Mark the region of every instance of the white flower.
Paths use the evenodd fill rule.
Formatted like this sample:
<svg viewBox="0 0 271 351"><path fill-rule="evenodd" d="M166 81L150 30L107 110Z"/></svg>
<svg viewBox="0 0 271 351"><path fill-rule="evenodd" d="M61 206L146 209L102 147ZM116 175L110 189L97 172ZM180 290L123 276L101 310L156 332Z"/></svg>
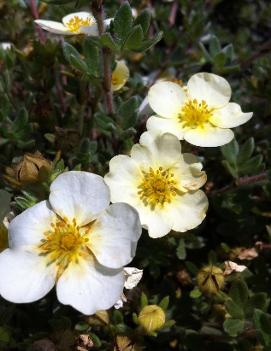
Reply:
<svg viewBox="0 0 271 351"><path fill-rule="evenodd" d="M11 42L4 42L0 43L0 48L5 51L11 50L11 49L13 45Z"/></svg>
<svg viewBox="0 0 271 351"><path fill-rule="evenodd" d="M112 158L109 165L110 171L104 178L110 189L112 202L125 202L131 205L138 211L142 225L148 229L150 236L154 238L161 237L167 234L172 230L183 232L194 228L200 224L204 219L208 205L208 200L204 193L199 188L206 182L206 174L201 170L202 166L193 154L181 154L181 145L177 138L171 134L164 134L160 136L154 136L148 132L144 132L140 139L140 143L133 146L131 152L131 157L124 155L119 155Z"/></svg>
<svg viewBox="0 0 271 351"><path fill-rule="evenodd" d="M120 60L122 61L117 61L116 67L112 73L112 89L113 91L117 91L119 90L125 85L129 78L129 69L124 60Z"/></svg>
<svg viewBox="0 0 271 351"><path fill-rule="evenodd" d="M109 205L109 191L101 176L86 172L77 172L73 171L61 174L51 185L49 201L44 201L28 209L18 216L10 223L9 232L10 248L0 254L0 294L6 299L12 302L23 303L35 301L46 295L56 285L57 298L61 303L70 305L85 314L93 314L98 310L107 309L114 305L121 295L125 281L123 267L131 261L135 254L137 243L141 233L141 228L138 216L135 210L128 205L121 203Z"/></svg>
<svg viewBox="0 0 271 351"><path fill-rule="evenodd" d="M63 23L49 20L44 20L38 19L34 22L39 25L43 29L50 32L55 34L66 35L73 35L84 34L88 36L98 36L99 34L98 27L95 19L92 13L86 12L75 12L77 13L72 13L62 18L62 22ZM105 26L109 25L111 19L105 20Z"/></svg>
<svg viewBox="0 0 271 351"><path fill-rule="evenodd" d="M231 89L229 83L223 78L214 74L208 73L199 73L192 76L189 80L185 89L173 82L161 82L157 83L150 88L148 95L149 104L158 116L153 116L148 119L147 124L147 129L156 132L168 132L177 136L180 140L184 139L188 142L194 145L206 147L220 146L228 143L233 139L234 135L230 128L236 127L246 122L252 117L252 113L243 113L240 106L235 103L229 102L231 97Z"/></svg>

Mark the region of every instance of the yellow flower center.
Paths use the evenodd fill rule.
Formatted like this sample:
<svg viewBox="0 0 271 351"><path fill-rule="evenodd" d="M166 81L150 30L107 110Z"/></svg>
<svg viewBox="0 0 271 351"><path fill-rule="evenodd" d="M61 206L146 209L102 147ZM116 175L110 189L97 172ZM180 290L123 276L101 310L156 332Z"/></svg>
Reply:
<svg viewBox="0 0 271 351"><path fill-rule="evenodd" d="M180 113L179 116L179 121L183 123L184 127L195 128L200 127L204 127L204 124L209 121L209 120L213 113L213 109L208 106L206 102L207 101L202 100L199 103L197 99L193 99L186 102L182 108Z"/></svg>
<svg viewBox="0 0 271 351"><path fill-rule="evenodd" d="M86 26L90 26L93 22L92 18L90 17L83 19L77 16L74 16L68 21L66 25L71 32L77 33L80 29L81 27Z"/></svg>
<svg viewBox="0 0 271 351"><path fill-rule="evenodd" d="M51 224L51 229L44 233L44 237L38 247L39 254L48 258L47 265L55 263L57 267L57 277L59 277L71 262L78 263L80 258L89 256L93 256L87 244L89 240L88 235L91 225L91 224L82 227L78 226L75 219L69 221L65 219L57 218L57 220Z"/></svg>
<svg viewBox="0 0 271 351"><path fill-rule="evenodd" d="M157 205L158 206L163 207L166 203L170 203L176 195L178 191L176 187L177 181L176 181L173 173L170 173L170 170L160 167L155 170L150 167L148 172L142 171L143 175L143 179L138 188L138 194L140 198L143 202L145 206L150 206L153 211Z"/></svg>

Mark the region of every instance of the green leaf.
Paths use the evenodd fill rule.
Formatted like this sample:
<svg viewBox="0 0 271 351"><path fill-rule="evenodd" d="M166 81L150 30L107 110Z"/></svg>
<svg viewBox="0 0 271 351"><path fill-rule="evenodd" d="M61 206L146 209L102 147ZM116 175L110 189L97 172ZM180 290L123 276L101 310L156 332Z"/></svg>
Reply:
<svg viewBox="0 0 271 351"><path fill-rule="evenodd" d="M118 51L118 46L115 42L113 38L109 32L102 34L101 38L100 36L100 41L102 44L104 46L112 50L113 51Z"/></svg>
<svg viewBox="0 0 271 351"><path fill-rule="evenodd" d="M223 325L225 332L229 334L230 336L235 337L241 333L244 329L244 320L230 318L224 321Z"/></svg>
<svg viewBox="0 0 271 351"><path fill-rule="evenodd" d="M238 173L237 169L228 162L229 161L223 160L222 163L223 165L226 169L232 176L233 178L237 178L238 177Z"/></svg>
<svg viewBox="0 0 271 351"><path fill-rule="evenodd" d="M144 36L142 28L140 25L136 25L131 31L128 36L123 46L124 47L131 50L136 50L141 48Z"/></svg>
<svg viewBox="0 0 271 351"><path fill-rule="evenodd" d="M236 140L234 138L234 140L227 144L221 147L221 151L226 160L231 164L236 164L237 158L239 151L239 146Z"/></svg>
<svg viewBox="0 0 271 351"><path fill-rule="evenodd" d="M79 52L71 45L67 43L64 43L63 46L63 52L66 59L71 65L80 71L87 74L88 72L88 67L87 65L82 58Z"/></svg>
<svg viewBox="0 0 271 351"><path fill-rule="evenodd" d="M144 35L146 35L150 26L151 20L151 14L149 10L143 10L136 19L134 23L136 25L140 25L143 31Z"/></svg>
<svg viewBox="0 0 271 351"><path fill-rule="evenodd" d="M163 32L161 31L157 33L156 36L150 39L143 41L141 48L142 51L144 51L148 50L158 43L162 38L163 36Z"/></svg>
<svg viewBox="0 0 271 351"><path fill-rule="evenodd" d="M95 76L93 77L98 77L100 74L100 61L99 50L96 44L89 38L87 38L84 42L83 50L85 58L85 61L88 67L88 72L89 74Z"/></svg>
<svg viewBox="0 0 271 351"><path fill-rule="evenodd" d="M230 290L229 295L234 302L238 305L241 306L245 306L246 302L247 303L249 296L248 288L246 283L243 280L239 279L233 282Z"/></svg>
<svg viewBox="0 0 271 351"><path fill-rule="evenodd" d="M234 58L234 49L232 44L229 44L223 48L222 51L224 54L225 52L226 58L230 61L232 61Z"/></svg>
<svg viewBox="0 0 271 351"><path fill-rule="evenodd" d="M183 260L186 258L186 252L185 241L184 239L180 239L179 242L178 246L176 250L176 252L178 259Z"/></svg>
<svg viewBox="0 0 271 351"><path fill-rule="evenodd" d="M160 302L159 305L165 312L167 310L169 303L169 296L164 297Z"/></svg>
<svg viewBox="0 0 271 351"><path fill-rule="evenodd" d="M247 160L252 156L255 146L254 138L252 137L245 142L245 143L241 145L240 150L238 156L238 163L241 164Z"/></svg>
<svg viewBox="0 0 271 351"><path fill-rule="evenodd" d="M127 129L134 126L136 122L137 116L137 109L139 105L139 101L137 97L134 96L129 99L121 104L118 110L118 115L121 119L121 125L123 129Z"/></svg>
<svg viewBox="0 0 271 351"><path fill-rule="evenodd" d="M148 304L148 299L145 293L143 292L142 292L140 300L140 305L142 310L145 306L149 305Z"/></svg>
<svg viewBox="0 0 271 351"><path fill-rule="evenodd" d="M271 318L270 314L265 313L260 310L256 309L254 313L253 322L262 342L265 346L271 346Z"/></svg>
<svg viewBox="0 0 271 351"><path fill-rule="evenodd" d="M223 52L219 52L213 59L214 64L219 67L223 67L225 65L227 57L226 56Z"/></svg>
<svg viewBox="0 0 271 351"><path fill-rule="evenodd" d="M28 113L26 109L24 108L22 108L19 113L14 122L13 127L13 132L21 134L22 130L24 129L28 122Z"/></svg>
<svg viewBox="0 0 271 351"><path fill-rule="evenodd" d="M128 33L131 31L133 22L132 11L130 6L129 3L124 3L119 9L116 14L114 20L113 24L114 32L118 38L123 42L126 38Z"/></svg>
<svg viewBox="0 0 271 351"><path fill-rule="evenodd" d="M195 299L199 298L202 294L200 290L197 288L196 288L192 290L189 295L191 298Z"/></svg>
<svg viewBox="0 0 271 351"><path fill-rule="evenodd" d="M214 35L213 35L210 41L209 46L209 50L212 57L216 56L221 50L221 47L219 39Z"/></svg>
<svg viewBox="0 0 271 351"><path fill-rule="evenodd" d="M261 292L262 293L257 293L252 296L249 300L248 304L248 308L255 309L259 309L265 312L266 311L268 307L270 302L270 298L268 297L267 293Z"/></svg>
<svg viewBox="0 0 271 351"><path fill-rule="evenodd" d="M227 299L225 303L226 308L228 313L229 313L232 318L239 319L243 319L244 317L244 312L243 308L236 303L231 299Z"/></svg>
<svg viewBox="0 0 271 351"><path fill-rule="evenodd" d="M251 158L247 161L240 165L239 166L239 172L245 175L251 173L253 174L254 173L260 170L263 165L263 156L261 155L257 155Z"/></svg>

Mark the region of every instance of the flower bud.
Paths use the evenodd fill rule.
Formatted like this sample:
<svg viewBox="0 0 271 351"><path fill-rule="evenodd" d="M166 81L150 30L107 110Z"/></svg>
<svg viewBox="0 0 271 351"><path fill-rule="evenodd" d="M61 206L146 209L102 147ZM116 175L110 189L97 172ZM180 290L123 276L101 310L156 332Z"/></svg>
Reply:
<svg viewBox="0 0 271 351"><path fill-rule="evenodd" d="M144 328L147 333L151 333L156 331L164 326L166 319L165 313L163 309L160 307L156 305L148 305L143 308L140 313L138 317L138 321L140 325Z"/></svg>
<svg viewBox="0 0 271 351"><path fill-rule="evenodd" d="M210 294L217 294L224 286L224 278L223 271L218 267L211 265L209 266L204 267L198 272L197 277L197 283L199 287L199 288L203 293Z"/></svg>
<svg viewBox="0 0 271 351"><path fill-rule="evenodd" d="M6 167L6 175L4 176L7 181L13 185L20 187L20 186L28 184L32 184L38 182L40 174L41 169L48 171L51 169L51 162L44 158L38 151L33 154L25 154L20 162L16 164L11 167Z"/></svg>

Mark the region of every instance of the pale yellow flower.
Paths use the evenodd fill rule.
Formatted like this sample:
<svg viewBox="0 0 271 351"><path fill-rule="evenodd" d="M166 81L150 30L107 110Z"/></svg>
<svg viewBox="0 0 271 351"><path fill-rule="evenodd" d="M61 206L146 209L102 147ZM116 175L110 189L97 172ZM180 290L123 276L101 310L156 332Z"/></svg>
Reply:
<svg viewBox="0 0 271 351"><path fill-rule="evenodd" d="M102 177L92 173L71 171L62 174L51 183L49 201L43 201L26 210L12 220L8 228L10 248L3 251L0 255L0 293L2 297L11 302L20 303L32 302L41 299L56 285L56 291L58 299L61 303L72 306L81 312L89 315L109 308L114 305L123 292L125 280L123 267L133 259L141 230L138 214L132 207L127 204L121 203L110 205L109 190Z"/></svg>
<svg viewBox="0 0 271 351"><path fill-rule="evenodd" d="M112 73L112 89L113 91L117 91L119 90L125 85L129 78L129 69L124 60L120 60L122 61L117 61L117 64L113 72Z"/></svg>
<svg viewBox="0 0 271 351"><path fill-rule="evenodd" d="M62 35L75 35L84 34L88 36L98 36L99 34L98 27L95 19L92 13L88 12L78 12L69 14L62 18L62 22L58 22L49 20L45 20L39 19L35 20L35 23L39 25L43 29L52 33ZM109 25L111 19L105 20L105 26Z"/></svg>
<svg viewBox="0 0 271 351"><path fill-rule="evenodd" d="M174 82L164 81L154 84L150 89L148 95L148 100L151 107L157 115L149 118L147 122L147 129L155 133L171 133L177 136L181 140L183 139L192 144L197 146L210 147L220 146L228 143L233 139L234 134L230 128L236 127L245 123L252 117L252 113L243 113L239 105L230 101L231 95L231 88L228 82L223 78L217 75L209 73L197 73L190 78L186 87L182 87Z"/></svg>
<svg viewBox="0 0 271 351"><path fill-rule="evenodd" d="M202 166L193 154L181 154L181 145L177 138L171 134L164 134L160 136L153 136L150 132L145 132L140 139L140 143L133 146L130 157L126 155L119 155L112 158L109 165L110 169L109 173L105 176L105 180L110 189L112 203L123 202L130 204L138 211L142 226L149 230L149 235L154 238L161 237L167 234L172 230L183 232L195 228L202 222L205 217L208 205L208 201L206 195L199 188L206 182L206 174L202 170Z"/></svg>

